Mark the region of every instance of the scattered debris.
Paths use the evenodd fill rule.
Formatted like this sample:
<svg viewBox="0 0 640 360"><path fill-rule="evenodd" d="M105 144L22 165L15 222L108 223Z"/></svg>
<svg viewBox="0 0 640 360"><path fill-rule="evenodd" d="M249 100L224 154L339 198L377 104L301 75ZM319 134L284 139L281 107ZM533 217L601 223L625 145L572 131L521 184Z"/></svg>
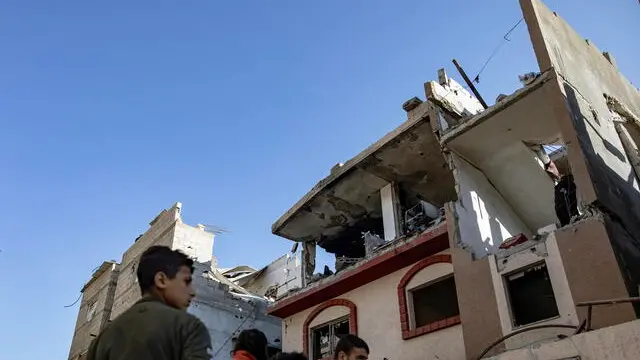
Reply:
<svg viewBox="0 0 640 360"><path fill-rule="evenodd" d="M402 106L403 109L407 112L408 112L414 109L420 105L423 101L416 97L413 97L405 102Z"/></svg>
<svg viewBox="0 0 640 360"><path fill-rule="evenodd" d="M444 215L444 209L439 209L427 202L421 200L414 206L408 209L405 213L405 230L407 234L412 234L424 231L435 224L439 223L438 219Z"/></svg>
<svg viewBox="0 0 640 360"><path fill-rule="evenodd" d="M370 231L365 231L367 232L362 232L362 237L364 241L365 245L365 252L367 256L371 254L380 246L384 244L385 244L385 240Z"/></svg>
<svg viewBox="0 0 640 360"><path fill-rule="evenodd" d="M541 74L540 72L531 72L518 76L519 80L522 84L522 85L527 86L533 83Z"/></svg>
<svg viewBox="0 0 640 360"><path fill-rule="evenodd" d="M499 247L501 249L507 249L526 242L528 241L527 237L523 234L519 234L505 240L504 241Z"/></svg>

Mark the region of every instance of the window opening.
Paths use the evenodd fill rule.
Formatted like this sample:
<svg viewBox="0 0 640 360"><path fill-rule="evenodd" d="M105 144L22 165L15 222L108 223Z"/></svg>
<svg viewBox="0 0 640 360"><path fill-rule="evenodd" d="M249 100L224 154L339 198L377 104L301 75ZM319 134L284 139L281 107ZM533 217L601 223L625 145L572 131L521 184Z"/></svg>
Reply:
<svg viewBox="0 0 640 360"><path fill-rule="evenodd" d="M348 317L345 317L317 327L312 330L312 348L313 360L317 360L327 358L331 358L334 350L341 336L346 335L350 333L350 325Z"/></svg>
<svg viewBox="0 0 640 360"><path fill-rule="evenodd" d="M450 276L445 279L441 280L429 285L410 291L412 300L414 321L415 327L418 328L435 322L459 315L459 309L454 277Z"/></svg>
<svg viewBox="0 0 640 360"><path fill-rule="evenodd" d="M511 308L513 323L515 327L526 325L558 316L559 312L547 268L545 264L541 263L522 271L506 276L507 289Z"/></svg>

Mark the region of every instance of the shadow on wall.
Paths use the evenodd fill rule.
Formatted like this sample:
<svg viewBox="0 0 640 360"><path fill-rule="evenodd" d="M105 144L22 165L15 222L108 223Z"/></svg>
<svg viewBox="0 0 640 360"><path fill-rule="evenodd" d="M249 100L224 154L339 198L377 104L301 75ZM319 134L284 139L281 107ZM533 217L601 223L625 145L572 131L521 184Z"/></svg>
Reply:
<svg viewBox="0 0 640 360"><path fill-rule="evenodd" d="M598 116L590 111L582 111L579 99L575 91L569 84L565 83L564 88L567 102L578 137L580 147L586 160L588 170L593 182L597 196L596 206L604 212L611 220L606 222L611 242L626 283L627 289L631 296L639 296L640 269L640 194L633 186L638 182L632 166L627 177L623 178L607 165L606 162L594 147L587 128L589 120L588 116ZM618 158L622 157L623 162L629 163L628 158L607 139L602 139L605 150L610 152ZM636 315L640 316L640 304L635 304Z"/></svg>
<svg viewBox="0 0 640 360"><path fill-rule="evenodd" d="M491 253L497 250L504 241L512 236L510 231L501 223L496 214L490 214L487 210L485 203L475 190L471 190L470 193L472 201L473 209L475 211L477 218L478 231L486 253Z"/></svg>
<svg viewBox="0 0 640 360"><path fill-rule="evenodd" d="M497 251L500 245L506 240L518 234L522 233L529 237L531 232L520 219L499 192L493 186L484 173L463 159L453 155L454 165L457 170L457 178L460 196L455 206L458 219L460 241L470 250L475 258L481 258Z"/></svg>

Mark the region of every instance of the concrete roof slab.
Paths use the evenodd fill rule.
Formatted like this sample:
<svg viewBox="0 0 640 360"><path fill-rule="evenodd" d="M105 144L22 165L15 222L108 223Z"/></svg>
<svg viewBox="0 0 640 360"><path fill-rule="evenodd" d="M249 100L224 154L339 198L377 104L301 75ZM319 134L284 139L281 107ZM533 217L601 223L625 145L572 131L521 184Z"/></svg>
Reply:
<svg viewBox="0 0 640 360"><path fill-rule="evenodd" d="M518 91L506 99L463 123L442 138L442 143L446 148L464 158L480 169L511 206L525 224L533 231L555 222L555 216L553 194L553 183L539 164L535 155L526 144L553 144L562 142L556 116L550 98L558 93L553 88L558 86L556 81L550 81L550 74L543 74L532 84Z"/></svg>
<svg viewBox="0 0 640 360"><path fill-rule="evenodd" d="M330 238L361 221L368 219L381 217L381 208L379 190L390 182L396 182L407 192L421 197L436 204L441 204L453 197L453 179L447 167L429 122L428 105L424 103L420 105L422 116L413 116L394 130L334 171L319 183L278 220L272 226L272 233L296 241L316 241L322 238Z"/></svg>

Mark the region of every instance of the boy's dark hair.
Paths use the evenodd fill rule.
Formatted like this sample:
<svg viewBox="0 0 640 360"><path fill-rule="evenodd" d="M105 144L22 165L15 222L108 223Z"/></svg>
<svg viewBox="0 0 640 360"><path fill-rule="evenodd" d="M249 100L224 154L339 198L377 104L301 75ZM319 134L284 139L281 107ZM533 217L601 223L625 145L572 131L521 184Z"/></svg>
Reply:
<svg viewBox="0 0 640 360"><path fill-rule="evenodd" d="M334 354L334 359L337 360L341 351L348 355L349 355L354 348L358 348L366 350L367 353L369 353L369 348L366 342L362 339L352 334L348 334L341 337L336 346Z"/></svg>
<svg viewBox="0 0 640 360"><path fill-rule="evenodd" d="M255 329L242 330L238 336L232 351L232 356L235 352L243 350L248 352L256 358L256 360L267 360L268 358L267 350L268 342L266 335L259 330Z"/></svg>
<svg viewBox="0 0 640 360"><path fill-rule="evenodd" d="M271 360L308 360L308 359L303 353L295 352L291 352L289 353L279 353L273 357L272 358Z"/></svg>
<svg viewBox="0 0 640 360"><path fill-rule="evenodd" d="M148 292L154 285L154 280L155 276L158 272L162 272L171 279L174 278L182 266L187 266L193 274L194 269L193 260L183 253L165 246L151 246L141 255L137 270L137 277L139 284L142 293Z"/></svg>

